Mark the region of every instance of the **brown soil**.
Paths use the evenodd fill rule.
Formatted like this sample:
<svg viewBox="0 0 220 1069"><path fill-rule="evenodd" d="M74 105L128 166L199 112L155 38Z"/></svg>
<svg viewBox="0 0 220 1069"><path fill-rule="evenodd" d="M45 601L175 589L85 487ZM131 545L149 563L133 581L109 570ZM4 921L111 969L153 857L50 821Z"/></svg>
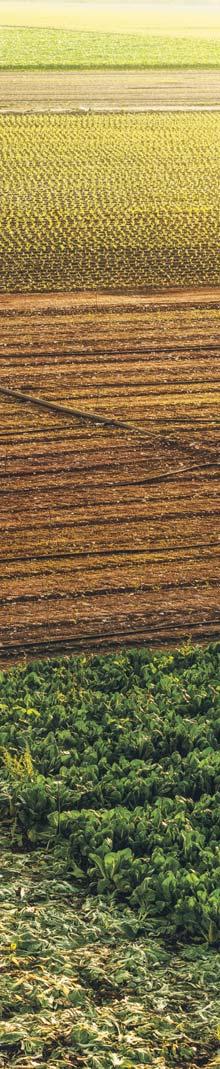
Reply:
<svg viewBox="0 0 220 1069"><path fill-rule="evenodd" d="M0 112L29 113L45 111L60 112L70 112L90 110L95 111L118 111L167 110L203 108L220 109L220 70L206 70L187 69L183 70L65 71L0 71Z"/></svg>
<svg viewBox="0 0 220 1069"><path fill-rule="evenodd" d="M0 365L2 385L124 420L132 420L150 436L146 442L121 429L97 426L0 396L1 425L0 478L1 523L0 540L0 659L56 652L60 649L92 648L125 644L179 642L185 638L209 640L219 637L219 478L218 455L219 431L219 315L220 291L211 290L144 296L116 296L86 293L31 296L0 296Z"/></svg>

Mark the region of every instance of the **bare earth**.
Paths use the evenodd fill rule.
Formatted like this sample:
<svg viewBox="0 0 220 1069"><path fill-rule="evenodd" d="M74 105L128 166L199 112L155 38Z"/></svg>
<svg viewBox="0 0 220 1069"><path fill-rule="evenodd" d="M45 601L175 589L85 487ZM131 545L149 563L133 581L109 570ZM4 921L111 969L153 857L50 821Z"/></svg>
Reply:
<svg viewBox="0 0 220 1069"><path fill-rule="evenodd" d="M0 368L2 385L137 423L149 436L147 442L134 437L126 430L89 424L0 397L1 433L0 468L1 521L0 536L0 643L1 659L56 652L61 649L82 649L124 644L178 642L186 637L212 640L219 635L220 515L219 474L219 351L220 347L219 322L220 289L141 297L82 294L0 297Z"/></svg>
<svg viewBox="0 0 220 1069"><path fill-rule="evenodd" d="M39 71L0 71L0 113L43 112L110 111L119 111L201 110L220 110L220 70L198 70L90 71L57 71L51 72Z"/></svg>

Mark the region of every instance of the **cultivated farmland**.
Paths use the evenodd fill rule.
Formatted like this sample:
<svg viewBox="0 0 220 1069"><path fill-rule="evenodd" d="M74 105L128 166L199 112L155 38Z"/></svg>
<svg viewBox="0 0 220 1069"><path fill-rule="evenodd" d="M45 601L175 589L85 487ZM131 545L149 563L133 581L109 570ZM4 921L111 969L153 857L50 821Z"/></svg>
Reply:
<svg viewBox="0 0 220 1069"><path fill-rule="evenodd" d="M134 68L169 67L220 67L220 38L182 36L152 35L130 33L100 32L87 31L76 33L60 29L19 27L1 27L0 46L0 68L5 69L60 69Z"/></svg>
<svg viewBox="0 0 220 1069"><path fill-rule="evenodd" d="M2 201L0 244L1 273L0 292L87 289L168 289L172 286L218 285L220 277L219 209L220 117L214 113L194 114L93 115L0 116L0 177Z"/></svg>
<svg viewBox="0 0 220 1069"><path fill-rule="evenodd" d="M219 494L218 489L219 389L219 290L146 298L86 294L2 297L0 304L1 348L1 384L79 408L134 422L140 429L140 438L120 428L94 425L0 396L1 426L1 507L0 562L1 580L0 635L2 658L26 652L107 645L148 641L157 645L190 636L201 639L216 638L219 632Z"/></svg>
<svg viewBox="0 0 220 1069"><path fill-rule="evenodd" d="M0 112L5 113L25 113L54 111L55 113L85 111L121 111L138 112L165 110L169 111L202 109L206 111L220 109L220 70L175 70L109 71L30 71L26 70L14 71L0 71Z"/></svg>
<svg viewBox="0 0 220 1069"><path fill-rule="evenodd" d="M0 117L1 160L0 303L0 654L1 724L0 733L1 903L0 1066L18 1069L151 1069L219 1069L219 685L219 399L219 309L220 305L219 206L219 119L218 115L37 115ZM100 93L100 72L66 70L41 74L15 68L30 65L33 40L38 67L45 65L45 36L14 35L13 75L2 72L7 112L16 96L16 107L64 109L138 106L145 76L145 105L157 92L173 102L172 72L106 72L104 97ZM123 39L49 34L50 64L83 66L92 46L91 66L117 66L125 55L130 66L144 55L143 66L168 60L170 43ZM195 77L192 67L183 83L181 70L175 73L176 104L206 100L208 83L212 108L218 79L216 70ZM179 63L194 62L191 41L177 43ZM219 46L208 43L209 64L216 62ZM206 41L199 50L205 64ZM7 673L6 664L22 661Z"/></svg>
<svg viewBox="0 0 220 1069"><path fill-rule="evenodd" d="M1 951L0 995L1 999L0 1058L2 1069L37 1069L115 1069L150 1069L219 1069L219 990L220 968L219 941L219 643L203 649L190 646L157 654L145 648L128 650L105 656L64 658L25 665L1 673L0 784L1 849L0 917Z"/></svg>

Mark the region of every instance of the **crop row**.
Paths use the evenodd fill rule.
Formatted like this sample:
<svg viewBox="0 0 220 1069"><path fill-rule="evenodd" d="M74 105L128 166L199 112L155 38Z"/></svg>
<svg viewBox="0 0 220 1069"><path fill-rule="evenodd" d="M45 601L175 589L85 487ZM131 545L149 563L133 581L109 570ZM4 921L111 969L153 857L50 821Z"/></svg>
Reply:
<svg viewBox="0 0 220 1069"><path fill-rule="evenodd" d="M195 114L137 115L8 116L0 118L0 177L2 204L0 240L1 275L1 292L109 288L116 289L218 284L220 275L218 214L219 210L219 163L220 147L218 114Z"/></svg>

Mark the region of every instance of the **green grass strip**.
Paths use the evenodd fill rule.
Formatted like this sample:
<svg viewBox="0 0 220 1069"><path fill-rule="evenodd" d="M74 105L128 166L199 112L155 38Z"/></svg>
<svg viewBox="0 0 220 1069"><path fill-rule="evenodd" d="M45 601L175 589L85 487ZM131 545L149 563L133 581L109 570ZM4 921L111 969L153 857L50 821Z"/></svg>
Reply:
<svg viewBox="0 0 220 1069"><path fill-rule="evenodd" d="M211 39L191 37L148 36L135 34L84 32L77 33L70 31L51 29L19 28L6 28L0 27L0 69L99 69L104 68L117 69L200 67L220 67L220 39Z"/></svg>

